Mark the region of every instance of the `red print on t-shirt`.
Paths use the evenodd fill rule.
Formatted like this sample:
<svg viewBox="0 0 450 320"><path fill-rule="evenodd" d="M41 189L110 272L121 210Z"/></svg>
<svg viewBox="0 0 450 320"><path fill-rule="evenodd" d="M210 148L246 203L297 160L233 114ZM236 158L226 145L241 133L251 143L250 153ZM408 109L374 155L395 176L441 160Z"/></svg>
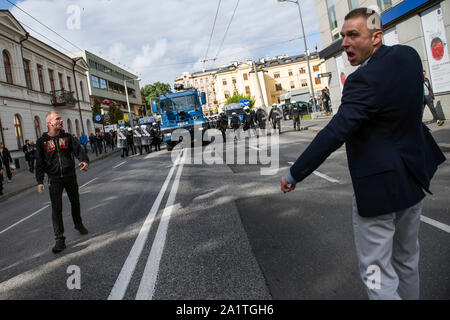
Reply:
<svg viewBox="0 0 450 320"><path fill-rule="evenodd" d="M44 142L44 145L46 152L50 152L54 151L56 147L54 142L53 140L49 140Z"/></svg>

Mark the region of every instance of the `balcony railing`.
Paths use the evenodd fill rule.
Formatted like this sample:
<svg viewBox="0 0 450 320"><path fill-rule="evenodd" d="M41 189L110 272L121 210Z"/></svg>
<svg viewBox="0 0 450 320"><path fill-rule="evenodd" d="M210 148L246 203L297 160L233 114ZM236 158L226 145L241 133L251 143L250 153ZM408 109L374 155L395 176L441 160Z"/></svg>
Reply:
<svg viewBox="0 0 450 320"><path fill-rule="evenodd" d="M63 106L74 107L77 101L74 96L74 92L72 91L67 91L63 89L59 90L51 91L52 99L51 97L51 102L53 106Z"/></svg>

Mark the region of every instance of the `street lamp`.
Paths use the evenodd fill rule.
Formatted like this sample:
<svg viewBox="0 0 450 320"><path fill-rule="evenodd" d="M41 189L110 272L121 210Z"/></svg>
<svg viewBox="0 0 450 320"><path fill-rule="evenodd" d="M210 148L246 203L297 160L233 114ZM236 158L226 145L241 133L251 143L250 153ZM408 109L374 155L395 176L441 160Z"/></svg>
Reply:
<svg viewBox="0 0 450 320"><path fill-rule="evenodd" d="M141 80L140 78L136 78L136 79L132 79L124 80L124 84L126 96L127 105L129 114L130 127L133 127L133 116L130 109L129 99L128 95L127 86L127 81L134 81L132 82L136 81L134 80L139 81Z"/></svg>
<svg viewBox="0 0 450 320"><path fill-rule="evenodd" d="M309 56L309 52L307 47L306 36L304 30L303 22L302 17L300 4L299 0L276 0L279 2L289 2L296 3L298 7L299 14L303 37L305 49L307 60L308 71L310 83L313 99L313 112L316 112L316 103L314 91L310 65Z"/></svg>

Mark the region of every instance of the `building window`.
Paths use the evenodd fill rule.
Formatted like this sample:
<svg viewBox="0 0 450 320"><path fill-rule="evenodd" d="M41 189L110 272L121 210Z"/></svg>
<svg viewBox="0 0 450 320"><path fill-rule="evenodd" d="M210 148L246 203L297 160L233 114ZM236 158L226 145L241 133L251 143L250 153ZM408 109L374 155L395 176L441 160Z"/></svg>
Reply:
<svg viewBox="0 0 450 320"><path fill-rule="evenodd" d="M49 69L48 70L49 78L51 89L51 91L55 91L55 87L54 78L53 70Z"/></svg>
<svg viewBox="0 0 450 320"><path fill-rule="evenodd" d="M88 135L91 133L93 133L91 123L89 119L87 119L86 123L87 125Z"/></svg>
<svg viewBox="0 0 450 320"><path fill-rule="evenodd" d="M82 101L85 101L84 94L83 82L81 80L80 82L80 88L82 99Z"/></svg>
<svg viewBox="0 0 450 320"><path fill-rule="evenodd" d="M244 73L243 76L244 81L247 81L248 79L248 73Z"/></svg>
<svg viewBox="0 0 450 320"><path fill-rule="evenodd" d="M327 0L327 8L330 26L331 31L333 40L335 40L339 38L339 33L336 15L334 3L334 0Z"/></svg>
<svg viewBox="0 0 450 320"><path fill-rule="evenodd" d="M91 77L92 81L92 86L95 88L100 88L100 84L99 79L98 77L92 75Z"/></svg>
<svg viewBox="0 0 450 320"><path fill-rule="evenodd" d="M232 83L235 84L236 84L236 78L232 78Z"/></svg>
<svg viewBox="0 0 450 320"><path fill-rule="evenodd" d="M62 73L58 73L59 83L61 91L62 90L64 90L64 86L65 88L63 81L63 77Z"/></svg>
<svg viewBox="0 0 450 320"><path fill-rule="evenodd" d="M227 83L226 79L223 79L222 82L225 87L227 84Z"/></svg>
<svg viewBox="0 0 450 320"><path fill-rule="evenodd" d="M67 76L67 80L68 86L69 91L72 91L71 78L72 77Z"/></svg>
<svg viewBox="0 0 450 320"><path fill-rule="evenodd" d="M321 79L319 78L315 78L315 84L321 84Z"/></svg>
<svg viewBox="0 0 450 320"><path fill-rule="evenodd" d="M246 94L250 94L250 87L249 86L245 86L245 90Z"/></svg>
<svg viewBox="0 0 450 320"><path fill-rule="evenodd" d="M392 7L392 0L376 0L378 1L378 5L381 11L382 12Z"/></svg>
<svg viewBox="0 0 450 320"><path fill-rule="evenodd" d="M229 91L224 91L225 100L226 99L230 97L230 95Z"/></svg>
<svg viewBox="0 0 450 320"><path fill-rule="evenodd" d="M308 86L307 81L306 79L302 79L301 82L301 86L303 87L307 87Z"/></svg>
<svg viewBox="0 0 450 320"><path fill-rule="evenodd" d="M302 74L306 73L306 71L304 67L303 67L299 69L299 73Z"/></svg>
<svg viewBox="0 0 450 320"><path fill-rule="evenodd" d="M352 10L358 8L359 6L358 0L348 0L349 10Z"/></svg>
<svg viewBox="0 0 450 320"><path fill-rule="evenodd" d="M279 72L275 72L274 74L274 78L280 78L280 73Z"/></svg>
<svg viewBox="0 0 450 320"><path fill-rule="evenodd" d="M10 84L13 84L12 70L11 65L11 61L9 53L5 50L4 49L2 56L3 54L3 60L6 78L6 82Z"/></svg>
<svg viewBox="0 0 450 320"><path fill-rule="evenodd" d="M107 89L107 81L104 79L100 78L100 88L103 89Z"/></svg>
<svg viewBox="0 0 450 320"><path fill-rule="evenodd" d="M292 70L288 70L288 76L293 76L293 71Z"/></svg>
<svg viewBox="0 0 450 320"><path fill-rule="evenodd" d="M313 68L313 72L319 72L319 65L314 65Z"/></svg>
<svg viewBox="0 0 450 320"><path fill-rule="evenodd" d="M281 91L282 89L282 85L280 84L275 84L275 90L277 91Z"/></svg>
<svg viewBox="0 0 450 320"><path fill-rule="evenodd" d="M31 90L33 89L32 87L32 83L30 67L30 61L25 59L23 61L24 66L24 70L26 83L27 88Z"/></svg>
<svg viewBox="0 0 450 320"><path fill-rule="evenodd" d="M40 138L42 134L41 135L40 120L38 116L35 116L34 119L34 125L36 137L36 139L39 139Z"/></svg>
<svg viewBox="0 0 450 320"><path fill-rule="evenodd" d="M40 90L41 92L45 92L44 82L43 77L43 67L41 65L37 64L38 77L39 81Z"/></svg>
<svg viewBox="0 0 450 320"><path fill-rule="evenodd" d="M72 134L72 126L71 121L69 118L67 121L67 129L70 134Z"/></svg>
<svg viewBox="0 0 450 320"><path fill-rule="evenodd" d="M22 119L21 118L19 114L16 114L14 117L14 123L15 133L17 141L18 149L20 150L24 144L23 135Z"/></svg>
<svg viewBox="0 0 450 320"><path fill-rule="evenodd" d="M290 81L290 88L293 89L295 88L295 84L294 81Z"/></svg>

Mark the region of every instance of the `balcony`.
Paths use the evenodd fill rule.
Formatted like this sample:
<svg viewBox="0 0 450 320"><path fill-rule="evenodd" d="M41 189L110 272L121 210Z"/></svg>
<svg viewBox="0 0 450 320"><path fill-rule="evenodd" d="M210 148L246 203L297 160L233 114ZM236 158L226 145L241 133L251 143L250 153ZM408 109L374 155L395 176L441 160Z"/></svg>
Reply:
<svg viewBox="0 0 450 320"><path fill-rule="evenodd" d="M75 104L77 101L74 96L74 92L72 91L67 91L63 89L59 90L51 91L52 99L51 97L51 102L53 106L60 106L75 107Z"/></svg>

